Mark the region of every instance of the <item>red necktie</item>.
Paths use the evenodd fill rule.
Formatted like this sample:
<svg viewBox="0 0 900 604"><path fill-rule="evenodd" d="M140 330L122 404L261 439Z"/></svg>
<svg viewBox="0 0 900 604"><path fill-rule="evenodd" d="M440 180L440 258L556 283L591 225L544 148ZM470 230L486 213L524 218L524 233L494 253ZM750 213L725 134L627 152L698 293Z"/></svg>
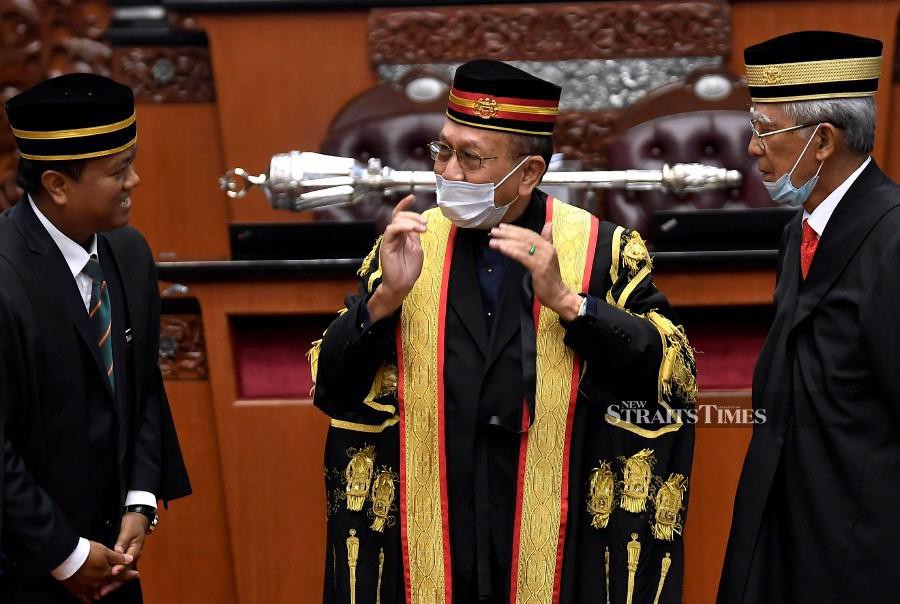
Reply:
<svg viewBox="0 0 900 604"><path fill-rule="evenodd" d="M808 220L804 219L802 225L802 238L800 250L801 260L801 270L803 279L805 280L818 245L819 237L817 233L808 225Z"/></svg>

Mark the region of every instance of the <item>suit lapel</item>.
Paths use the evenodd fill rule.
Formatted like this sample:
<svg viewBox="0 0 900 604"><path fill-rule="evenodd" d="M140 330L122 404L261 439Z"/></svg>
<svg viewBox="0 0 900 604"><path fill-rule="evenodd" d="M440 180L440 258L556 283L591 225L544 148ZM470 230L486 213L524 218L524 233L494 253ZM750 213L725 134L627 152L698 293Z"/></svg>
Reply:
<svg viewBox="0 0 900 604"><path fill-rule="evenodd" d="M113 396L101 357L96 334L75 281L60 251L34 213L26 197L17 204L13 211L13 217L29 246L39 257L36 263L36 274L41 275L41 280L54 295L61 295L64 311L81 337L94 360L96 368L109 395Z"/></svg>
<svg viewBox="0 0 900 604"><path fill-rule="evenodd" d="M487 347L488 337L479 285L475 271L474 242L467 232L460 229L455 243L451 267L450 283L448 289L448 305L453 309L483 357L487 355Z"/></svg>
<svg viewBox="0 0 900 604"><path fill-rule="evenodd" d="M793 329L807 318L841 274L868 234L885 212L900 201L895 201L891 204L871 204L870 195L887 179L873 160L852 185L835 209L820 240L806 280L800 283L798 303L792 324ZM799 256L799 227L796 235L792 234L791 252Z"/></svg>
<svg viewBox="0 0 900 604"><path fill-rule="evenodd" d="M530 276L523 265L510 259L505 277L499 307L496 314L495 326L491 335L490 345L485 367L486 374L510 341L521 329L521 320L522 306L526 304L530 317L532 298L527 292L531 291ZM543 227L546 214L546 197L535 190L520 226L539 233Z"/></svg>

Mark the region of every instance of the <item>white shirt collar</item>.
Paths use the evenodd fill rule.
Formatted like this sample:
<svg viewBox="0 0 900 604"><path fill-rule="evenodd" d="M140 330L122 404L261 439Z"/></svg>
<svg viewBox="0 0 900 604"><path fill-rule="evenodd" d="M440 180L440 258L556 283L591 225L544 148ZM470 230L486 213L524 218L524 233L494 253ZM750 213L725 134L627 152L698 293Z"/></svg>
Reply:
<svg viewBox="0 0 900 604"><path fill-rule="evenodd" d="M44 216L32 199L28 194L28 200L33 211L41 223L61 252L73 276L76 277L81 273L92 255L97 256L97 239L95 234L92 238L90 248L90 252L86 251L82 246L74 241L64 234Z"/></svg>
<svg viewBox="0 0 900 604"><path fill-rule="evenodd" d="M810 213L804 209L803 214L803 219L807 220L809 225L816 234L821 237L830 218L838 204L858 177L871 161L871 157L868 157L847 179L836 188Z"/></svg>

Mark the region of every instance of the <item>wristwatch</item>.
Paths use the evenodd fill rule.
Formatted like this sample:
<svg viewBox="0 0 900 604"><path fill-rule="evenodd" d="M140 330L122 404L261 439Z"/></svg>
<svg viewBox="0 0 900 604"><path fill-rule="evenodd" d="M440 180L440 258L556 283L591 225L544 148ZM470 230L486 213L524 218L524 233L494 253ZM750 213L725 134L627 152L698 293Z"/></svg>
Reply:
<svg viewBox="0 0 900 604"><path fill-rule="evenodd" d="M577 317L581 317L586 315L587 309L587 296L583 294L579 294L582 298L582 300L577 313Z"/></svg>
<svg viewBox="0 0 900 604"><path fill-rule="evenodd" d="M124 508L125 513L137 513L146 516L150 522L146 532L147 535L151 534L155 529L158 523L158 516L156 508L152 506L139 504L132 504L134 505L129 505Z"/></svg>

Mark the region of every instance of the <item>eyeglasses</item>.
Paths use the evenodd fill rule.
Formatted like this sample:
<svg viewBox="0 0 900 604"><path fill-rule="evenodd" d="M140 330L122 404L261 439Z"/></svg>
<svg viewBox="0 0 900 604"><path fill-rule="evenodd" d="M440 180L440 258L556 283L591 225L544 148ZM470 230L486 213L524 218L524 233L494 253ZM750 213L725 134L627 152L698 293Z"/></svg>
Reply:
<svg viewBox="0 0 900 604"><path fill-rule="evenodd" d="M782 133L815 126L818 124L808 124L796 125L772 131L759 133L755 126L753 120L750 121L750 126L752 133L758 140L760 145L765 152L766 148L764 139L771 136Z"/></svg>
<svg viewBox="0 0 900 604"><path fill-rule="evenodd" d="M485 161L497 158L499 156L485 157L467 151L457 150L440 141L432 141L428 145L432 159L438 164L447 164L455 153L460 166L463 170L470 171L480 170L484 165Z"/></svg>

